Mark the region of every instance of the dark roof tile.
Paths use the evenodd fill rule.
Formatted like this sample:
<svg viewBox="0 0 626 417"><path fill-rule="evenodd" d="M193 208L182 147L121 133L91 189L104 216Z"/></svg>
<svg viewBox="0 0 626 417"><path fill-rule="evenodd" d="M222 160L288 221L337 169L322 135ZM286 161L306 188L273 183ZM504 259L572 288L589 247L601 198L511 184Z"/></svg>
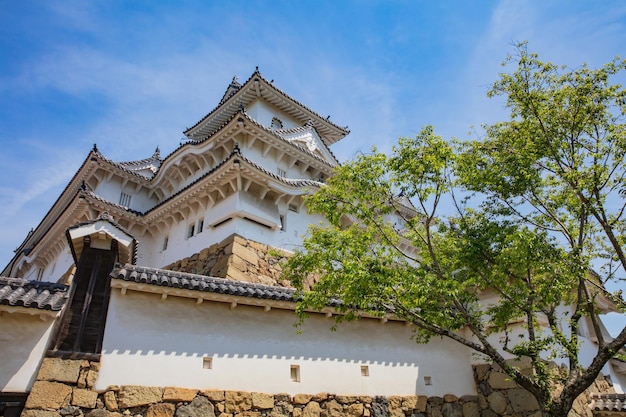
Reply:
<svg viewBox="0 0 626 417"><path fill-rule="evenodd" d="M199 291L271 300L291 301L295 301L296 291L292 288L265 285L227 279L175 272L161 269L143 267L128 264L124 265L118 265L111 274L112 278L133 282L144 283L140 278L145 275L150 276L149 284L165 286L176 288L190 289Z"/></svg>
<svg viewBox="0 0 626 417"><path fill-rule="evenodd" d="M61 310L68 297L68 287L64 285L48 282L32 281L16 278L0 277L0 305L6 305L57 311Z"/></svg>
<svg viewBox="0 0 626 417"><path fill-rule="evenodd" d="M593 412L621 412L626 413L626 393L616 394L603 394L593 393L591 396L591 402L590 406Z"/></svg>

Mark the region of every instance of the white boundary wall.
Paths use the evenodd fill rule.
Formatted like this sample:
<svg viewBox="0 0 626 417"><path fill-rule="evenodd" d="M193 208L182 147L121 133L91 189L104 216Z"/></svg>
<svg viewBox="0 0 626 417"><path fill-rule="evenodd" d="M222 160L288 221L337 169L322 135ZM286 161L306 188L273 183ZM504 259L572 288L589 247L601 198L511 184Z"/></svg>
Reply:
<svg viewBox="0 0 626 417"><path fill-rule="evenodd" d="M290 394L328 392L339 394L385 395L443 395L448 393L458 395L475 394L470 355L462 346L435 338L427 345L420 345L411 339L412 328L403 323L366 319L353 323L341 324L336 332L331 332L332 319L316 314L306 321L300 335L294 325L296 319L293 311L276 309L265 312L263 308L239 305L232 310L230 304L206 301L198 305L194 299L170 297L161 302L160 295L129 291L125 296L113 289L103 344L101 367L95 390L103 390L112 385L171 386ZM292 382L291 366L299 367L300 382ZM203 368L203 358L211 358L211 369ZM432 376L432 385L425 386L424 376ZM362 376L362 367L367 367L368 376Z"/></svg>

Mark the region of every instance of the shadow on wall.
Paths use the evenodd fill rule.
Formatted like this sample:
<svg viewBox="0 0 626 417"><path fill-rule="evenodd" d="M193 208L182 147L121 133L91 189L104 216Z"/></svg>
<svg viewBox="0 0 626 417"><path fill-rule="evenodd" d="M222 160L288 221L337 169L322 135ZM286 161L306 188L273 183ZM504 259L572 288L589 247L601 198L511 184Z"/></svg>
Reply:
<svg viewBox="0 0 626 417"><path fill-rule="evenodd" d="M443 358L451 362L457 361L466 367L470 360L469 351L461 346L436 339L427 345L419 345L411 338L413 328L403 323L391 321L384 323L379 320L366 319L356 322L340 324L336 333L329 330L335 321L322 315L311 315L299 329L293 326L298 321L293 311L274 309L265 312L263 308L240 305L232 309L228 303L206 302L197 305L194 299L170 297L163 301L156 295L129 291L125 296L116 291L112 294L103 344L103 354L168 355L196 357L209 356L237 358L277 358L321 361L364 362L388 366L405 367L417 366L416 360L423 364Z"/></svg>

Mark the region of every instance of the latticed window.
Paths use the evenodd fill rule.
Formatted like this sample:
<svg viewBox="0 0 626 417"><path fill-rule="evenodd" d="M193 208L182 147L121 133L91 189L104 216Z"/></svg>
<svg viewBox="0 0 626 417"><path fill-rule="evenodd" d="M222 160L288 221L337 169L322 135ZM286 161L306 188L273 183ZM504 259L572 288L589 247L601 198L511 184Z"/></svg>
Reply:
<svg viewBox="0 0 626 417"><path fill-rule="evenodd" d="M125 207L129 207L130 205L131 199L131 195L128 194L124 192L121 192L119 202L120 205Z"/></svg>

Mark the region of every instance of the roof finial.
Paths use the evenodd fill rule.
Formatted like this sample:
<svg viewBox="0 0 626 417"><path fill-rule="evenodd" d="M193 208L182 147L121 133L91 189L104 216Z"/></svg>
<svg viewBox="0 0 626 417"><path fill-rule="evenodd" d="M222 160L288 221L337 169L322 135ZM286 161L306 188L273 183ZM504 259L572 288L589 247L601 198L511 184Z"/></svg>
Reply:
<svg viewBox="0 0 626 417"><path fill-rule="evenodd" d="M260 67L256 66L255 72L259 72L259 68Z"/></svg>
<svg viewBox="0 0 626 417"><path fill-rule="evenodd" d="M239 111L244 112L245 112L245 108L242 102L240 102L238 109Z"/></svg>
<svg viewBox="0 0 626 417"><path fill-rule="evenodd" d="M235 142L233 150L233 153L241 154L240 148L239 147L239 143L237 142Z"/></svg>
<svg viewBox="0 0 626 417"><path fill-rule="evenodd" d="M160 159L160 151L159 146L157 146L155 151L153 155L153 159L154 158Z"/></svg>
<svg viewBox="0 0 626 417"><path fill-rule="evenodd" d="M97 149L97 145L95 142L93 145L93 149L91 149L95 152L99 152L98 147Z"/></svg>

